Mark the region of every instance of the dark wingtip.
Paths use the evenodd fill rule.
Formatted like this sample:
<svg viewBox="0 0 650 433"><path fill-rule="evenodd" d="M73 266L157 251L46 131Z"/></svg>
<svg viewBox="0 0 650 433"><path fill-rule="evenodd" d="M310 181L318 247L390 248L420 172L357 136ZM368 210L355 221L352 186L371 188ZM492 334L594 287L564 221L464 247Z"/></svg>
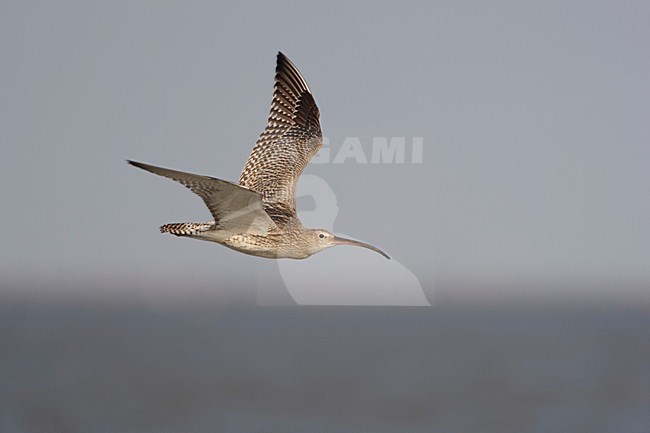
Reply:
<svg viewBox="0 0 650 433"><path fill-rule="evenodd" d="M130 160L126 159L127 163L133 166L146 170L148 170L146 164Z"/></svg>
<svg viewBox="0 0 650 433"><path fill-rule="evenodd" d="M283 66L281 65L293 64L290 60L283 52L279 51L278 52L276 60L276 70L280 70Z"/></svg>

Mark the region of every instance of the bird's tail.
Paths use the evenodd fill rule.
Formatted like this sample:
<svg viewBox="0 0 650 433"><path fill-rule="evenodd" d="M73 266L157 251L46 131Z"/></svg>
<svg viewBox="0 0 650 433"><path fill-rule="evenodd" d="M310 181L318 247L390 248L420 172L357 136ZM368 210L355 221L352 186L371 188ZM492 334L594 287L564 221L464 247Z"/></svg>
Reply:
<svg viewBox="0 0 650 433"><path fill-rule="evenodd" d="M189 236L196 235L214 228L216 222L203 222L199 223L189 222L182 223L172 223L166 224L160 227L160 233L169 233L178 236Z"/></svg>

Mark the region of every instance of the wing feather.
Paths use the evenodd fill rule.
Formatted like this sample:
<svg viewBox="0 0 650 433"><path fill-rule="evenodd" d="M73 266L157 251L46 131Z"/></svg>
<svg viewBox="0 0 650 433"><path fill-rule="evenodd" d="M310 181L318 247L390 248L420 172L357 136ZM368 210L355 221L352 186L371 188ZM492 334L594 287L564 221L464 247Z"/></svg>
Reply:
<svg viewBox="0 0 650 433"><path fill-rule="evenodd" d="M306 82L296 67L284 54L278 53L273 97L267 124L250 155L240 178L240 185L256 191L260 192L265 210L276 223L285 224L297 218L295 204L295 186L299 177L311 158L315 155L322 145L322 135L319 110Z"/></svg>
<svg viewBox="0 0 650 433"><path fill-rule="evenodd" d="M278 229L276 225L263 208L261 195L257 192L236 184L227 181L206 176L183 172L132 161L127 161L132 165L158 175L172 179L180 183L202 198L215 220L216 224L216 229L227 230L238 233L244 233L266 235L269 231Z"/></svg>

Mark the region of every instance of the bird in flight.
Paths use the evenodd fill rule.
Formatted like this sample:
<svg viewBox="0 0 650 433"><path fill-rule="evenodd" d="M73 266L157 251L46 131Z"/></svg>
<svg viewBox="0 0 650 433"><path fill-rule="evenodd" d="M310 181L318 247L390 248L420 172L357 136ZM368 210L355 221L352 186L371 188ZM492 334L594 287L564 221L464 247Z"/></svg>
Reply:
<svg viewBox="0 0 650 433"><path fill-rule="evenodd" d="M267 126L261 134L246 163L238 184L216 178L163 168L129 160L129 164L180 183L202 198L214 220L207 222L170 223L160 227L160 232L185 237L216 242L237 251L254 256L277 259L281 258L304 259L335 245L349 245L367 248L391 259L387 254L370 244L337 236L323 229L306 229L297 216L295 200L296 183L304 168L321 147L323 142L319 111L308 85L296 67L281 51L277 58L273 97Z"/></svg>

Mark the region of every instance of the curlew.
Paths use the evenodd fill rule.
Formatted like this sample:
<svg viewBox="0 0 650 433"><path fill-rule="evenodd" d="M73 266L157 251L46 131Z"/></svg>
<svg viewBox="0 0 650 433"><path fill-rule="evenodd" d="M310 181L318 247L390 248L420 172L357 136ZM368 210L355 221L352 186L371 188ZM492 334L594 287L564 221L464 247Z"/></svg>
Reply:
<svg viewBox="0 0 650 433"><path fill-rule="evenodd" d="M367 248L391 259L387 254L370 244L337 236L323 229L306 229L297 216L295 201L296 183L304 168L321 147L323 142L319 111L308 85L294 64L282 53L278 52L273 96L267 126L261 134L246 163L238 184L211 177L173 170L133 161L127 163L155 174L169 178L180 183L202 198L214 220L207 222L170 223L160 227L160 232L219 243L234 250L257 257L304 259L335 245L349 245Z"/></svg>

